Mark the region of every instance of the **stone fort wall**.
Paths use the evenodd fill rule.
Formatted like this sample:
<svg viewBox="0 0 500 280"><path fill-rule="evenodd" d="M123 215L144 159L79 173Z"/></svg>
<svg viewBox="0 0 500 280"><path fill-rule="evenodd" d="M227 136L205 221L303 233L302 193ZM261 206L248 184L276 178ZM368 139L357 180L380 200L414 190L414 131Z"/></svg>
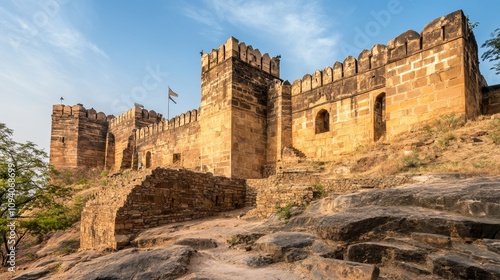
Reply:
<svg viewBox="0 0 500 280"><path fill-rule="evenodd" d="M400 35L386 45L376 45L370 50L363 51L356 59L350 55L342 62L337 62L331 67L306 75L292 84L292 131L293 147L300 150L309 158L325 159L333 155L352 151L360 144L378 140L383 137L390 139L398 134L410 131L434 120L441 115L453 113L468 119L475 119L480 113L482 78L478 68L477 45L462 10L437 19L426 25L420 33L410 30ZM323 126L325 122L328 126L325 130Z"/></svg>
<svg viewBox="0 0 500 280"><path fill-rule="evenodd" d="M118 117L109 116L78 106L54 105L52 118L51 163L60 168L103 167L113 170L176 166L237 178L260 178L276 173L276 167L283 163L284 148L313 160L327 160L339 154L351 152L358 146L382 139L389 140L398 134L414 130L445 114L460 114L465 120L472 119L496 106L497 91L487 87L478 67L477 44L462 11L457 11L428 23L420 33L411 30L403 33L384 45L378 44L355 57L349 56L342 62L337 62L291 83L280 79L280 61L232 37L216 49L201 56L201 104L199 110L193 110L167 121L161 115L135 106Z"/></svg>
<svg viewBox="0 0 500 280"><path fill-rule="evenodd" d="M106 141L106 136L108 129L108 123L114 116L107 116L101 112L97 112L93 109L86 109L80 104L72 106L58 104L53 106L50 151L50 164L62 168L76 168L84 166L93 166L103 168L105 163Z"/></svg>
<svg viewBox="0 0 500 280"><path fill-rule="evenodd" d="M101 187L85 205L82 212L80 249L101 248L115 248L126 245L132 236L141 230L171 223L185 221L210 216L216 213L244 207L246 190L244 180L215 176L209 173L194 172L183 169L173 169L157 168L149 172L130 173L130 181L123 181L124 177L108 186Z"/></svg>

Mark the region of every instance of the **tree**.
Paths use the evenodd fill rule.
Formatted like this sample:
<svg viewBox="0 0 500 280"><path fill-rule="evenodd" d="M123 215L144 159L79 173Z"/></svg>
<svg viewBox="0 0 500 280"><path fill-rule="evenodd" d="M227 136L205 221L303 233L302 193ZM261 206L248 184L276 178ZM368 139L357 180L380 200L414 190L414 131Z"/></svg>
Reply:
<svg viewBox="0 0 500 280"><path fill-rule="evenodd" d="M492 68L491 66L491 70L495 70L496 75L500 74L500 28L498 28L492 33L491 34L491 38L487 40L483 43L481 47L486 48L484 47L489 48L488 50L483 53L481 57L483 61L487 60L491 62L497 61L496 62Z"/></svg>
<svg viewBox="0 0 500 280"><path fill-rule="evenodd" d="M12 139L13 131L0 122L0 254L2 258L2 265L9 266L10 271L15 265L15 261L18 245L27 234L42 235L54 230L63 229L72 225L79 217L66 203L72 195L72 189L50 183L50 175L53 171L47 162L47 154L32 142L18 143Z"/></svg>

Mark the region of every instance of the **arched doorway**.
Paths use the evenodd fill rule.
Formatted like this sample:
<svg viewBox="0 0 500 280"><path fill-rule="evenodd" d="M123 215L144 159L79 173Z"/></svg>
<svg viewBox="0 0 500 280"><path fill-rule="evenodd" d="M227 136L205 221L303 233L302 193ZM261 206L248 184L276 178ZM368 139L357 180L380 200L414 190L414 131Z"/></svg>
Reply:
<svg viewBox="0 0 500 280"><path fill-rule="evenodd" d="M374 104L374 141L377 141L384 136L385 136L386 132L386 93L382 93L376 97Z"/></svg>

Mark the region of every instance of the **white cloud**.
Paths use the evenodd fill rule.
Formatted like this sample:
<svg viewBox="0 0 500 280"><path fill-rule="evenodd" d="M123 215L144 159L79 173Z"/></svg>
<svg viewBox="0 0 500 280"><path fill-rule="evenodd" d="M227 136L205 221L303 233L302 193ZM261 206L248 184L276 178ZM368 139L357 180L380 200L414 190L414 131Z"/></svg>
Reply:
<svg viewBox="0 0 500 280"><path fill-rule="evenodd" d="M326 15L318 2L297 0L293 1L270 1L212 0L205 1L203 7L195 9L191 7L185 10L185 15L212 28L219 33L227 23L242 28L246 28L276 39L274 43L279 44L281 49L288 52L291 57L297 62L308 67L322 67L331 64L329 60L335 56L335 48L339 41L339 35L330 29L333 23L331 18Z"/></svg>
<svg viewBox="0 0 500 280"><path fill-rule="evenodd" d="M94 88L105 88L98 79L105 76L108 69L102 66L110 59L107 54L81 32L77 28L72 21L64 4L60 1L42 1L35 4L31 1L13 1L3 4L0 10L0 95L4 107L0 112L0 122L6 123L10 128L14 129L14 136L19 141L30 140L38 144L48 152L48 144L50 137L50 117L52 105L59 102L59 98L63 95L69 104L80 102L84 93L87 100L97 100L102 92L86 92L91 81ZM44 9L41 5L49 2L59 4L51 10Z"/></svg>

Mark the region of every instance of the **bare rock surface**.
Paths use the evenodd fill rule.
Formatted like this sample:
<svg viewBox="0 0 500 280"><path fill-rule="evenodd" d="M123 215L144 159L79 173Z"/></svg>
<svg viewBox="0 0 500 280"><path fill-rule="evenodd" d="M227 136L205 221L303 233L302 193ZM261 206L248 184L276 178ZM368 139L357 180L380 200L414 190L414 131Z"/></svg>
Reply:
<svg viewBox="0 0 500 280"><path fill-rule="evenodd" d="M191 258L196 251L187 246L170 246L168 247L152 249L152 250L132 248L119 251L88 262L81 263L55 278L60 279L80 279L84 280L103 279L175 279L187 272L189 263Z"/></svg>
<svg viewBox="0 0 500 280"><path fill-rule="evenodd" d="M500 226L500 177L490 177L430 182L391 189L366 191L324 199L311 206L304 214L292 218L285 229L290 231L301 229L317 234L319 238L342 244L345 249L334 257L356 262L377 265L383 268L399 269L407 273L447 279L500 279L500 256L499 252Z"/></svg>
<svg viewBox="0 0 500 280"><path fill-rule="evenodd" d="M58 257L43 253L40 259L15 274L16 279L182 279L186 280L245 279L421 279L426 280L449 279L500 279L500 177L425 179L420 183L392 189L368 190L346 195L334 195L312 203L302 213L298 212L287 223L274 217L268 220L240 219L243 210L224 213L214 218L171 224L142 231L131 239L130 247L122 250L109 252L81 251Z"/></svg>

